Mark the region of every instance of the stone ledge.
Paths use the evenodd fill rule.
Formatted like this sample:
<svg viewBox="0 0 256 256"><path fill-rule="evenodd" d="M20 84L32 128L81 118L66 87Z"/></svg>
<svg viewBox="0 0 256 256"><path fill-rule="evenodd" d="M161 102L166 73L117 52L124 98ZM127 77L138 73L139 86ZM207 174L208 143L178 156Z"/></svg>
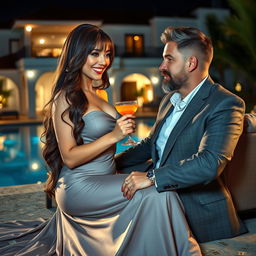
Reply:
<svg viewBox="0 0 256 256"><path fill-rule="evenodd" d="M44 186L44 184L42 183L38 184L32 184L22 185L12 186L0 187L0 196L7 195L11 195L24 193L39 192L39 191L43 192Z"/></svg>

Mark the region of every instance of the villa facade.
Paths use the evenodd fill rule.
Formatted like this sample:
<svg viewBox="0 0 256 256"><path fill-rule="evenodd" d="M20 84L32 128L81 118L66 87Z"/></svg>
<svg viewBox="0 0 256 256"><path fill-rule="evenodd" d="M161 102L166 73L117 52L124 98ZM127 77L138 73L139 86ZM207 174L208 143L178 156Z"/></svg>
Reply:
<svg viewBox="0 0 256 256"><path fill-rule="evenodd" d="M154 17L148 21L148 24L107 24L99 20L79 20L69 21L61 20L57 21L45 20L16 20L11 29L0 29L0 90L11 91L7 102L0 94L0 109L17 110L21 114L33 119L42 112L43 107L49 99L54 79L54 74L61 49L67 35L73 28L82 23L89 23L94 24L100 27L111 36L115 44L116 50L114 63L109 71L110 82L111 86L107 89L110 102L138 98L141 105L155 107L159 102L163 95L161 88L161 79L158 68L162 60L162 55L163 45L160 40L160 36L166 27L171 25L176 26L191 26L199 28L207 34L206 21L207 15L213 14L220 18L226 18L229 14L229 10L223 9L215 9L201 8L194 11L194 18Z"/></svg>

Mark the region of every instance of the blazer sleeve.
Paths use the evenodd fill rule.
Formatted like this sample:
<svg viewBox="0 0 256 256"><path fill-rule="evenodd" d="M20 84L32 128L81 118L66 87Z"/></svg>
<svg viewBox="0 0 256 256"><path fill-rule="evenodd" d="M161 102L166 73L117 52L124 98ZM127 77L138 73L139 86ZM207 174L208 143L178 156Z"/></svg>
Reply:
<svg viewBox="0 0 256 256"><path fill-rule="evenodd" d="M132 147L125 151L115 156L116 168L119 172L125 173L129 173L135 170L138 171L144 171L144 169L147 169L149 162L148 162L151 158L151 149L150 142L151 138L147 137L134 147Z"/></svg>
<svg viewBox="0 0 256 256"><path fill-rule="evenodd" d="M151 165L152 167L151 154L152 147L151 143L152 137L154 133L156 125L158 124L158 120L160 117L162 112L168 103L171 96L171 94L166 94L160 103L159 108L156 119L156 121L151 129L150 135L141 141L140 143L133 147L115 156L116 168L119 172L125 173L129 173L133 171L133 170L140 171L144 171L148 170Z"/></svg>
<svg viewBox="0 0 256 256"><path fill-rule="evenodd" d="M243 128L243 120L245 108L245 105L242 99L232 96L224 99L215 107L204 121L205 128L198 148L198 152L188 157L174 163L169 162L159 168L155 169L156 180L157 184L157 189L159 192L185 188L201 184L205 184L209 183L221 174L226 164L231 158ZM174 147L171 154L175 154L175 147Z"/></svg>

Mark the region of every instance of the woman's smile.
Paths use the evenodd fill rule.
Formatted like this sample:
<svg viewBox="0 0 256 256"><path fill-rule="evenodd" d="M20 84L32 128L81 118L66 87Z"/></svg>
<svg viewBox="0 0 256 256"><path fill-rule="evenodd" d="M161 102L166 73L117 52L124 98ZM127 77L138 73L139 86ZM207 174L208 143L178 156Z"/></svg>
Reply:
<svg viewBox="0 0 256 256"><path fill-rule="evenodd" d="M92 69L98 74L102 74L104 72L105 68L104 66L104 68L100 67L93 67Z"/></svg>

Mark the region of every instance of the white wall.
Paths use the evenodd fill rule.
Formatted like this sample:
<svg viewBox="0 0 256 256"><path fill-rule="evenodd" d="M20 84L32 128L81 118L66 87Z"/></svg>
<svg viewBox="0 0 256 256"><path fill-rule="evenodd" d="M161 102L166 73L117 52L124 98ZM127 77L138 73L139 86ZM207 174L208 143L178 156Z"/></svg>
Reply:
<svg viewBox="0 0 256 256"><path fill-rule="evenodd" d="M163 45L160 39L160 37L163 31L169 26L188 26L197 27L197 20L192 18L183 18L163 17L155 17L150 20L150 25L152 33L152 46L159 47L160 47Z"/></svg>
<svg viewBox="0 0 256 256"><path fill-rule="evenodd" d="M229 16L231 12L227 9L205 8L198 8L192 13L196 16L194 18L190 18L170 17L155 17L150 20L150 24L152 36L152 46L158 47L162 45L160 38L161 34L165 29L166 27L171 26L184 26L195 27L201 30L205 33L208 34L208 32L206 26L206 19L207 15L211 14L215 15L218 19L222 20Z"/></svg>
<svg viewBox="0 0 256 256"><path fill-rule="evenodd" d="M198 28L204 32L204 33L208 35L208 33L206 23L206 19L208 15L212 15L212 14L216 16L219 20L223 20L230 16L230 11L227 9L209 8L198 8L193 12L196 16L198 24Z"/></svg>
<svg viewBox="0 0 256 256"><path fill-rule="evenodd" d="M3 56L8 55L9 53L9 40L12 39L19 39L20 37L20 33L18 33L18 32L6 29L0 29L0 57Z"/></svg>

